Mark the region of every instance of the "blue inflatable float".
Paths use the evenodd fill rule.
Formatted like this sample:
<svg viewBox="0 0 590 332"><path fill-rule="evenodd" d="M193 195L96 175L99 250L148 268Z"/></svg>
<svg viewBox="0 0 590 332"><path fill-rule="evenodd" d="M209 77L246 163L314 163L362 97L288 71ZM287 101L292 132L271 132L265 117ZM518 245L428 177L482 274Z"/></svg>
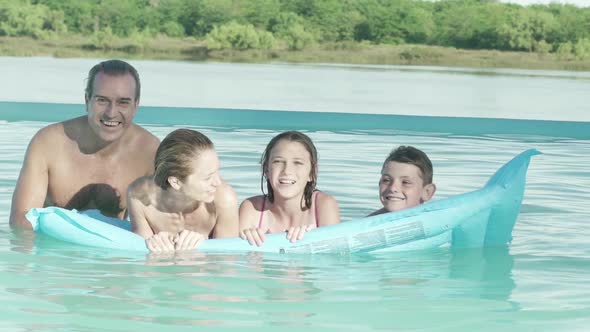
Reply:
<svg viewBox="0 0 590 332"><path fill-rule="evenodd" d="M238 238L205 240L196 250L207 252L225 253L246 252L302 253L306 254L325 253L348 254L348 253L427 249L449 244L455 247L480 247L505 245L510 242L523 197L527 170L532 156L541 153L532 149L523 152L501 167L481 189L445 199L433 201L411 209L364 218L314 230L306 234L304 239L295 243L290 243L283 234L270 234L262 247L251 246L245 241ZM102 216L94 212L80 212L54 207L31 209L27 216L35 231L63 241L80 245L132 251L148 251L143 238L129 231L129 222Z"/></svg>

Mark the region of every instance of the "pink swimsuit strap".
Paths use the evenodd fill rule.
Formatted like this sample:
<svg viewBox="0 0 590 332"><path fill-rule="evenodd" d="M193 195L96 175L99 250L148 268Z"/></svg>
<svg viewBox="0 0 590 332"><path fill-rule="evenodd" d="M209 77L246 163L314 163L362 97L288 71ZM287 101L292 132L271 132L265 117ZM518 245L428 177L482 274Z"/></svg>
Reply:
<svg viewBox="0 0 590 332"><path fill-rule="evenodd" d="M318 195L318 191L315 191L314 194L315 195L314 200L314 214L316 223L316 227L319 227L318 207L317 200Z"/></svg>
<svg viewBox="0 0 590 332"><path fill-rule="evenodd" d="M319 227L318 208L317 199L318 195L318 191L314 192L314 214L316 225L316 227ZM266 203L267 198L265 195L263 198L259 220L258 227L260 228L262 225Z"/></svg>
<svg viewBox="0 0 590 332"><path fill-rule="evenodd" d="M262 206L261 208L261 212L260 214L258 227L260 228L262 224L264 213L266 202L266 198L267 200L266 194L263 198Z"/></svg>

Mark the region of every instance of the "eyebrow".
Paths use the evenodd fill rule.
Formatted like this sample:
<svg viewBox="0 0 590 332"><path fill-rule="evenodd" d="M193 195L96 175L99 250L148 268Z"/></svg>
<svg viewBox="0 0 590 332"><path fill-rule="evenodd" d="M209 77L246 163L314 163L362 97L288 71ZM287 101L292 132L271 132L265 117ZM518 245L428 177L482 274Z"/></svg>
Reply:
<svg viewBox="0 0 590 332"><path fill-rule="evenodd" d="M290 158L285 157L281 155L273 155L275 156L271 156L270 159L288 159ZM307 160L310 158L302 157L294 157L290 159L295 160Z"/></svg>
<svg viewBox="0 0 590 332"><path fill-rule="evenodd" d="M213 175L218 172L219 172L220 168L217 168L217 169L211 172L206 174L206 177L212 176Z"/></svg>
<svg viewBox="0 0 590 332"><path fill-rule="evenodd" d="M116 100L123 101L133 101L133 98L129 97L121 97L123 98L119 98ZM108 100L112 100L109 97L97 94L96 95L95 93L94 98L103 98Z"/></svg>
<svg viewBox="0 0 590 332"><path fill-rule="evenodd" d="M399 178L404 179L413 179L416 177L404 175L403 176L399 176ZM393 176L389 174L385 173L384 175L382 172L381 176L384 177L394 178L396 176Z"/></svg>

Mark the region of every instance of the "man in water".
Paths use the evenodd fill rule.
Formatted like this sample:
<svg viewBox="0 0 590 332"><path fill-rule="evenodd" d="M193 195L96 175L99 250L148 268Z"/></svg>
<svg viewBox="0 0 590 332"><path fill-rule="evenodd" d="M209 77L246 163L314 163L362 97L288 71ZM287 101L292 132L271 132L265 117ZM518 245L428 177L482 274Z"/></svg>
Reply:
<svg viewBox="0 0 590 332"><path fill-rule="evenodd" d="M152 174L154 165L154 156L159 144L159 139L143 128L133 123L133 119L137 111L140 97L140 81L136 69L126 62L119 60L109 60L97 64L90 70L85 93L86 115L47 126L38 131L29 144L13 196L10 217L10 224L13 228L24 229L31 229L31 225L24 215L31 209L50 205L80 210L98 209L107 216L123 218L126 212L126 193L128 185L139 177Z"/></svg>

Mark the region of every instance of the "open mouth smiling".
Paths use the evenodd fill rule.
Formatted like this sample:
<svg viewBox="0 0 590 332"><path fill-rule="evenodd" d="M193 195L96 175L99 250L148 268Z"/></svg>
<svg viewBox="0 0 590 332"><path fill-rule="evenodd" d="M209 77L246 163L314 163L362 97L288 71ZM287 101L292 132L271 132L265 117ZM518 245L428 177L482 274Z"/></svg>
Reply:
<svg viewBox="0 0 590 332"><path fill-rule="evenodd" d="M401 201L406 200L404 199L406 198L392 195L385 195L383 196L386 200L391 201Z"/></svg>
<svg viewBox="0 0 590 332"><path fill-rule="evenodd" d="M121 122L117 121L100 120L100 121L104 126L109 127L115 127L121 124Z"/></svg>

